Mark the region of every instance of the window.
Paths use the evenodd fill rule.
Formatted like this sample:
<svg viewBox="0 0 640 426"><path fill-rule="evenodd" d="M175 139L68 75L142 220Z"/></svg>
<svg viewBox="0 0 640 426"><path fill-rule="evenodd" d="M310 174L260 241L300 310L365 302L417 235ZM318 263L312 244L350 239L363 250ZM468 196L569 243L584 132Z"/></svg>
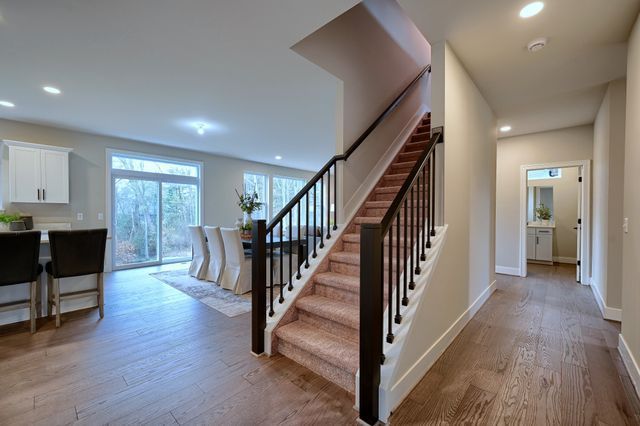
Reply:
<svg viewBox="0 0 640 426"><path fill-rule="evenodd" d="M191 256L191 244L187 226L200 224L200 187L201 165L197 163L119 152L109 154L111 178L112 246L112 256L114 269L118 269L188 260Z"/></svg>
<svg viewBox="0 0 640 426"><path fill-rule="evenodd" d="M561 169L557 168L551 168L553 169L530 170L528 172L528 180L556 179L561 177Z"/></svg>
<svg viewBox="0 0 640 426"><path fill-rule="evenodd" d="M272 199L273 209L273 216L279 213L294 196L305 186L306 182L304 179L283 177L273 177Z"/></svg>
<svg viewBox="0 0 640 426"><path fill-rule="evenodd" d="M258 194L258 200L263 204L261 208L252 215L253 219L268 219L267 214L269 210L268 189L268 178L266 175L248 172L244 172L244 192L252 193L254 192Z"/></svg>

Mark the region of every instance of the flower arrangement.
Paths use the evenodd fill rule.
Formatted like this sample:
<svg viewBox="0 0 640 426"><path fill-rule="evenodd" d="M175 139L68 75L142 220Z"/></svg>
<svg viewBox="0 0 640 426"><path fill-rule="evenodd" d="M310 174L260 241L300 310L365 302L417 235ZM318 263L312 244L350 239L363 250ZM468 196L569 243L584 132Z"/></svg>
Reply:
<svg viewBox="0 0 640 426"><path fill-rule="evenodd" d="M249 233L252 229L252 223L251 214L258 210L262 207L263 203L258 201L258 196L257 192L245 192L241 194L236 190L235 190L238 197L238 205L244 214L244 224L239 228L246 233Z"/></svg>
<svg viewBox="0 0 640 426"><path fill-rule="evenodd" d="M551 211L548 207L541 203L535 210L535 212L538 218L543 221L547 221L551 219Z"/></svg>

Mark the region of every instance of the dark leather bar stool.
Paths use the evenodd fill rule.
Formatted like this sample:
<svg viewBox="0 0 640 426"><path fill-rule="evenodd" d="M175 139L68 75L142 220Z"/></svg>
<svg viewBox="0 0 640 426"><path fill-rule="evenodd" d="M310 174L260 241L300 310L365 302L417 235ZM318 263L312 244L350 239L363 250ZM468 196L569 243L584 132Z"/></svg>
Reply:
<svg viewBox="0 0 640 426"><path fill-rule="evenodd" d="M97 296L97 303L99 308L100 318L104 318L104 302L103 279L105 249L107 234L107 229L94 229L90 230L54 231L49 231L49 237L52 261L46 264L45 268L48 275L48 316L52 315L52 306L56 305L56 327L60 327L61 301L95 295ZM97 274L97 285L95 289L72 292L61 294L59 279L90 275Z"/></svg>
<svg viewBox="0 0 640 426"><path fill-rule="evenodd" d="M31 334L36 331L37 301L39 301L37 280L43 269L38 261L39 257L41 231L24 231L20 232L0 232L0 287L8 286L26 283L30 283L30 296L28 300L0 304L0 312L26 308L30 308L30 320Z"/></svg>

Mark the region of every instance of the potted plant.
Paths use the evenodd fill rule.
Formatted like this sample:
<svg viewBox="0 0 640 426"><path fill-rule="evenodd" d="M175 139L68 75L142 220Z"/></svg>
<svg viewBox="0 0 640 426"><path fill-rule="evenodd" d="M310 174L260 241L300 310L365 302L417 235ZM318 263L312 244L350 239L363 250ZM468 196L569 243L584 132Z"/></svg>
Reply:
<svg viewBox="0 0 640 426"><path fill-rule="evenodd" d="M237 195L239 200L238 205L243 213L243 223L240 229L243 234L250 234L252 230L252 219L251 215L260 208L264 204L258 201L258 196L257 192L245 192L241 194L236 190Z"/></svg>
<svg viewBox="0 0 640 426"><path fill-rule="evenodd" d="M11 222L17 221L20 220L20 214L14 214L0 213L0 232L5 232L10 230L10 226Z"/></svg>
<svg viewBox="0 0 640 426"><path fill-rule="evenodd" d="M541 203L535 210L536 215L540 221L546 224L548 223L551 218L551 211L548 207Z"/></svg>

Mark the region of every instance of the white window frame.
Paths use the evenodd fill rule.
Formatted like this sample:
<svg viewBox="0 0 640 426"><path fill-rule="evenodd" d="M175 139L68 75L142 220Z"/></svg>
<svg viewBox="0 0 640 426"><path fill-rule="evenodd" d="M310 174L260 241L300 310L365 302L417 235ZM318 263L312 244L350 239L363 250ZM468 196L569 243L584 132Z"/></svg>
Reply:
<svg viewBox="0 0 640 426"><path fill-rule="evenodd" d="M159 233L158 261L156 261L117 266L115 256L115 237L113 233L113 220L115 216L113 198L115 191L115 181L114 177L149 180L159 182L160 187L159 214L158 220L160 229L162 225L162 183L195 184L198 189L199 199L197 209L197 225L201 225L204 214L204 166L203 162L175 157L163 156L138 152L107 148L106 153L106 223L111 246L108 252L111 259L108 263L113 270L130 269L164 264L184 262L191 258L173 259L169 262L164 262L162 258L162 234ZM156 160L164 162L196 167L198 171L197 176L188 176L117 169L112 168L113 156L122 156L135 159L148 160Z"/></svg>

